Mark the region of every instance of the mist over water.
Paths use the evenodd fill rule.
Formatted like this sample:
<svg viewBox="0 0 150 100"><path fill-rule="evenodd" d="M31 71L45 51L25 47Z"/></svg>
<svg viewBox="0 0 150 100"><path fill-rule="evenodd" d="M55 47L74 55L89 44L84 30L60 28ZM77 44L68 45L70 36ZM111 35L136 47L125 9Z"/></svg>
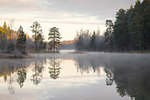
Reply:
<svg viewBox="0 0 150 100"><path fill-rule="evenodd" d="M72 51L61 51L60 54L50 54L46 53L40 54L31 54L34 58L24 59L0 59L0 83L1 81L0 90L0 99L10 100L20 100L20 98L25 98L28 100L70 100L68 99L75 100L98 100L102 99L109 100L129 100L133 99L138 100L150 100L150 90L148 89L150 86L150 82L149 78L150 74L150 54L140 54L120 53L86 52L83 54L73 54Z"/></svg>

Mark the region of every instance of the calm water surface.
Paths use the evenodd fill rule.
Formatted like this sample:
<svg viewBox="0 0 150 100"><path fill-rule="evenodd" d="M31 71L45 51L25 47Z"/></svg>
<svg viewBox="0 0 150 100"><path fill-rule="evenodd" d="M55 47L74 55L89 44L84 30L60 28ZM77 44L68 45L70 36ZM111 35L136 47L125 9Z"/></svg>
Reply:
<svg viewBox="0 0 150 100"><path fill-rule="evenodd" d="M150 54L132 54L124 53L126 54L112 53L103 53L93 52L82 54L73 54L69 51L63 51L58 54L31 54L35 58L27 59L0 59L0 100L150 100L150 78L149 80L150 72Z"/></svg>

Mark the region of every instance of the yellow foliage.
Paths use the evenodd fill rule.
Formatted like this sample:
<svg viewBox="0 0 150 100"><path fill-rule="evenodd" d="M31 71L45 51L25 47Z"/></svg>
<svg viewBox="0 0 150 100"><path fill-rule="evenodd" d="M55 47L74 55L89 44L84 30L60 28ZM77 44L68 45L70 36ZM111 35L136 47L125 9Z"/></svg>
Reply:
<svg viewBox="0 0 150 100"><path fill-rule="evenodd" d="M17 32L9 28L11 27L7 26L6 22L5 21L2 27L0 25L0 37L4 35L5 35L8 40L11 39L17 38ZM25 37L30 38L28 34L25 35L27 36Z"/></svg>
<svg viewBox="0 0 150 100"><path fill-rule="evenodd" d="M3 33L4 33L3 29L4 28L0 27L0 32Z"/></svg>

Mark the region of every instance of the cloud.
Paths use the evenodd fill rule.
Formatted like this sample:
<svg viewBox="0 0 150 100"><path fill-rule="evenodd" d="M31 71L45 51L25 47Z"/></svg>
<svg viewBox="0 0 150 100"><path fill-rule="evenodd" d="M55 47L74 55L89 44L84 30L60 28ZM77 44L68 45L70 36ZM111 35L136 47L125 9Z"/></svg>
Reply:
<svg viewBox="0 0 150 100"><path fill-rule="evenodd" d="M2 13L2 11L5 12L13 13L11 12L15 13L16 11L16 13L21 12L32 11L36 10L37 5L38 6L36 1L34 0L0 0L0 7Z"/></svg>
<svg viewBox="0 0 150 100"><path fill-rule="evenodd" d="M20 19L21 17L25 17L33 19L44 19L51 20L55 21L55 20L63 22L61 21L63 20L65 22L69 21L72 22L76 21L81 22L86 20L84 19L89 19L87 23L91 23L90 22L91 20L94 24L96 20L98 24L99 23L100 23L102 19L103 21L107 19L114 18L116 11L117 11L121 8L127 8L136 1L134 0L112 0L114 1L108 0L0 0L0 9L1 9L0 13L4 13L7 15L13 16L18 18L20 15Z"/></svg>
<svg viewBox="0 0 150 100"><path fill-rule="evenodd" d="M15 26L17 29L19 25L22 25L29 34L32 34L29 28L34 20L39 21L42 25L45 30L45 35L50 30L46 29L50 26L55 26L60 28L61 33L64 33L63 38L71 40L75 36L76 32L82 28L84 29L86 28L90 30L93 30L99 27L103 29L102 32L105 30L105 20L110 19L114 20L116 12L121 8L128 9L132 3L133 5L136 0L85 0L0 0L0 21L2 24L5 19L9 22L10 18L15 20Z"/></svg>
<svg viewBox="0 0 150 100"><path fill-rule="evenodd" d="M85 14L91 16L96 16L100 18L104 18L103 19L110 16L110 17L114 17L116 11L117 11L121 8L125 8L125 9L129 7L129 6L135 2L135 0L112 0L114 1L108 0L48 0L48 2L52 5L47 6L47 9L51 11L57 12L58 11L62 11L72 13Z"/></svg>

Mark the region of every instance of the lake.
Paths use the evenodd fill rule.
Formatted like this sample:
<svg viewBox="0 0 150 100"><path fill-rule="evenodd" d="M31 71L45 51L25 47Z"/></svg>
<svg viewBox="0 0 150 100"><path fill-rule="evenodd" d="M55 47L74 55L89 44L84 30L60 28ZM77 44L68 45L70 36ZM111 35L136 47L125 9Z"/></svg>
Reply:
<svg viewBox="0 0 150 100"><path fill-rule="evenodd" d="M72 54L71 51L61 51L60 54L50 54L46 53L40 54L31 54L34 58L24 59L0 59L0 100L150 100L150 78L149 80L150 72L150 54L140 54L134 53L136 54L124 53L114 53L92 52L87 52L83 54Z"/></svg>

